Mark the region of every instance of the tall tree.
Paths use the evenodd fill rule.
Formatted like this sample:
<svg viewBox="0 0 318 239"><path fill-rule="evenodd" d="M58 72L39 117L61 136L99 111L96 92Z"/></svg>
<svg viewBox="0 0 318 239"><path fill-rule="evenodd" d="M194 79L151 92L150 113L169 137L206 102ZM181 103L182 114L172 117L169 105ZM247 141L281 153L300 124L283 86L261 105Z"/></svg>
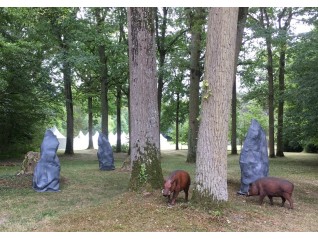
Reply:
<svg viewBox="0 0 318 239"><path fill-rule="evenodd" d="M107 96L108 92L108 88L107 67L107 62L106 49L105 42L102 40L99 42L98 51L100 62L100 71L101 93L101 129L102 133L106 135L108 138L108 100ZM96 8L95 10L95 14L97 25L97 30L100 36L100 37L104 35L103 29L106 16L108 9L109 8Z"/></svg>
<svg viewBox="0 0 318 239"><path fill-rule="evenodd" d="M187 30L181 29L174 34L169 35L167 30L169 26L169 16L168 14L170 9L166 7L162 7L162 17L159 13L159 7L155 13L156 39L157 49L159 57L158 62L159 73L158 74L158 99L159 119L161 115L161 106L162 100L163 90L165 83L164 78L166 70L165 69L165 65L167 56L173 49L173 47L177 42L184 34Z"/></svg>
<svg viewBox="0 0 318 239"><path fill-rule="evenodd" d="M44 64L48 56L49 49L45 47L48 40L44 41L43 35L37 34L41 25L36 19L38 9L24 8L0 8L0 110L0 157L8 153L12 153L16 155L31 150L37 150L43 139L43 133L49 124L56 119L56 115L60 112L63 106L58 99L60 95L51 79L49 75L50 69L48 64Z"/></svg>
<svg viewBox="0 0 318 239"><path fill-rule="evenodd" d="M67 124L66 131L66 141L65 154L74 154L73 146L74 130L73 104L72 89L72 74L71 67L72 69L71 58L71 46L74 39L73 38L72 31L75 27L74 23L76 19L77 9L75 8L47 8L43 9L40 9L41 13L41 18L44 18L44 22L49 22L49 25L46 26L52 31L47 33L47 35L53 34L53 38L55 39L57 50L58 48L57 57L60 63L61 71L63 75L64 90L66 113L67 118L66 119Z"/></svg>
<svg viewBox="0 0 318 239"><path fill-rule="evenodd" d="M232 93L235 52L238 14L238 8L210 8L209 13L206 54L205 59L205 75L203 83L203 89L201 107L201 115L198 138L195 184L193 199L196 201L228 201L227 182L227 140L229 113Z"/></svg>
<svg viewBox="0 0 318 239"><path fill-rule="evenodd" d="M131 158L132 170L129 188L136 191L148 187L159 189L162 186L163 178L159 153L159 118L158 109L157 86L156 63L155 47L154 8L128 8L128 24L130 83L130 124Z"/></svg>
<svg viewBox="0 0 318 239"><path fill-rule="evenodd" d="M275 151L274 128L274 75L273 62L272 39L272 29L267 9L262 7L260 10L261 15L260 16L260 23L262 27L265 31L265 37L267 53L267 68L268 90L268 105L269 127L269 138L268 142L269 150L269 157L273 158L274 156L275 158Z"/></svg>
<svg viewBox="0 0 318 239"><path fill-rule="evenodd" d="M278 81L279 79L278 101L277 134L277 141L276 156L280 157L284 157L283 146L283 136L284 120L283 122L284 114L284 102L285 80L285 62L287 46L287 32L290 26L291 20L292 20L293 12L292 8L285 7L278 15L279 35L279 74ZM282 23L283 18L287 16L287 17L284 23Z"/></svg>
<svg viewBox="0 0 318 239"><path fill-rule="evenodd" d="M238 59L242 44L244 28L247 17L248 9L248 7L240 7L239 10L238 18L237 35L236 40L235 61L234 73L233 75L234 79L232 93L232 112L231 117L232 115L231 128L231 154L237 155L237 132L236 134L237 126L237 106L236 85L236 75L237 71Z"/></svg>
<svg viewBox="0 0 318 239"><path fill-rule="evenodd" d="M206 16L205 9L199 7L192 10L187 8L190 28L191 39L190 54L190 77L189 100L189 122L188 143L188 147L187 162L192 163L196 163L196 157L198 134L199 123L198 119L199 115L199 103L200 99L199 88L201 74L200 65L201 43L202 34Z"/></svg>
<svg viewBox="0 0 318 239"><path fill-rule="evenodd" d="M122 100L123 96L122 92L123 92L124 85L127 85L128 74L127 70L126 69L126 65L122 62L127 62L120 58L120 63L115 65L120 66L125 66L125 69L118 67L120 71L120 75L116 81L116 115L117 115L116 119L117 125L116 123L117 135L116 152L121 152L121 135L122 131L121 116ZM127 12L125 8L118 8L117 11L117 15L119 27L119 36L118 45L120 49L124 49L124 52L127 52L127 55L125 54L120 54L125 57L125 59L128 54L128 41L126 37L124 26L127 25ZM125 73L127 72L127 76Z"/></svg>

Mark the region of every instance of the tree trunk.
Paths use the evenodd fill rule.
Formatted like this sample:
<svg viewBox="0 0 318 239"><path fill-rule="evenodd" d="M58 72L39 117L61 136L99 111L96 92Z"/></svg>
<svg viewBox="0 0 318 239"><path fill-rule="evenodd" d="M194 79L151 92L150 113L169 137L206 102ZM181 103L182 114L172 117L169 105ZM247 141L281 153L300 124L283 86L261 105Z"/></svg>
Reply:
<svg viewBox="0 0 318 239"><path fill-rule="evenodd" d="M179 150L179 116L180 100L179 102L180 97L180 93L177 93L177 97L176 102L177 103L176 110L176 150Z"/></svg>
<svg viewBox="0 0 318 239"><path fill-rule="evenodd" d="M101 72L100 70L101 78L101 123L101 127L102 133L104 133L108 138L108 100L107 95L108 91L107 80L107 67L105 51L105 46L99 46L99 55L101 67Z"/></svg>
<svg viewBox="0 0 318 239"><path fill-rule="evenodd" d="M160 121L161 105L163 86L164 86L163 77L163 71L165 62L166 52L165 44L167 19L168 8L167 7L163 7L163 22L161 25L161 37L159 37L159 22L157 14L156 15L156 33L157 47L159 54L159 65L158 84L158 101L159 119L159 123Z"/></svg>
<svg viewBox="0 0 318 239"><path fill-rule="evenodd" d="M280 33L281 41L280 47L279 68L279 83L278 110L278 120L277 125L278 123L277 132L277 141L276 156L280 157L284 157L283 146L283 134L284 124L283 120L284 116L284 103L285 81L285 60L286 56L287 40L287 29L289 28L293 13L292 8L288 8L288 17L283 27L282 28L281 21L281 20L287 10L285 7L278 19Z"/></svg>
<svg viewBox="0 0 318 239"><path fill-rule="evenodd" d="M116 102L116 106L117 110L116 109L117 119L116 117L117 125L117 139L116 148L116 152L121 152L121 96L122 98L121 90L119 86L117 86Z"/></svg>
<svg viewBox="0 0 318 239"><path fill-rule="evenodd" d="M273 64L272 42L272 36L270 31L270 27L269 18L267 13L266 8L261 8L261 19L263 27L267 30L266 37L265 36L266 41L267 53L268 58L267 61L268 83L268 98L269 130L269 142L268 140L269 148L269 157L274 159L275 155L275 151L274 132L274 85ZM265 16L266 22L265 24L264 18Z"/></svg>
<svg viewBox="0 0 318 239"><path fill-rule="evenodd" d="M162 187L163 178L159 153L159 120L158 107L156 66L154 16L154 8L128 8L129 57L130 71L130 114L131 130L130 134L131 146L131 156L132 170L129 187L130 189L135 191L152 188L157 189Z"/></svg>
<svg viewBox="0 0 318 239"><path fill-rule="evenodd" d="M88 98L88 137L89 135L88 139L89 141L87 150L88 149L94 149L93 140L93 111L92 113L93 109L92 109L93 107L92 98L90 95Z"/></svg>
<svg viewBox="0 0 318 239"><path fill-rule="evenodd" d="M199 86L201 73L200 72L200 63L201 41L201 37L203 29L202 21L204 10L203 8L195 8L193 13L189 14L190 27L191 37L190 60L190 77L189 100L189 121L188 142L188 146L187 163L196 163L196 156L198 135L199 121L198 122L199 112Z"/></svg>
<svg viewBox="0 0 318 239"><path fill-rule="evenodd" d="M205 64L205 78L203 82L203 87L201 107L201 115L198 138L195 186L193 194L193 198L195 202L206 203L228 201L227 180L227 153L228 125L232 93L235 56L235 47L237 28L238 12L238 8L218 8L214 7L210 9L209 14L206 55Z"/></svg>
<svg viewBox="0 0 318 239"><path fill-rule="evenodd" d="M71 70L70 65L67 59L68 51L68 47L66 42L66 38L65 36L64 43L62 39L62 47L64 57L63 58L62 69L64 84L64 88L65 100L67 119L66 118L67 123L66 144L65 150L64 154L68 154L70 155L74 154L73 146L74 130L73 108L72 93L71 87L72 83L71 76Z"/></svg>
<svg viewBox="0 0 318 239"><path fill-rule="evenodd" d="M100 98L101 102L101 130L108 138L108 99L107 95L108 91L107 78L107 60L105 52L105 46L106 45L102 44L98 46L98 50L100 65L100 71L101 93ZM95 15L97 23L97 30L100 35L102 34L102 28L106 15L105 13L101 11L101 8L96 8L95 11Z"/></svg>
<svg viewBox="0 0 318 239"><path fill-rule="evenodd" d="M236 156L237 152L237 136L236 132L237 126L237 112L236 105L237 107L236 86L236 77L238 61L240 50L242 44L244 28L247 17L248 9L248 7L240 7L239 10L238 19L237 34L236 41L235 60L234 75L233 73L234 80L232 92L232 118L231 125L232 123L231 132L232 132L231 137L231 154Z"/></svg>
<svg viewBox="0 0 318 239"><path fill-rule="evenodd" d="M284 157L283 146L283 124L284 104L284 98L283 100L284 95L285 83L284 84L285 64L285 49L281 45L282 49L280 49L279 66L279 85L278 114L278 120L277 125L278 123L277 130L277 141L276 156L280 157Z"/></svg>

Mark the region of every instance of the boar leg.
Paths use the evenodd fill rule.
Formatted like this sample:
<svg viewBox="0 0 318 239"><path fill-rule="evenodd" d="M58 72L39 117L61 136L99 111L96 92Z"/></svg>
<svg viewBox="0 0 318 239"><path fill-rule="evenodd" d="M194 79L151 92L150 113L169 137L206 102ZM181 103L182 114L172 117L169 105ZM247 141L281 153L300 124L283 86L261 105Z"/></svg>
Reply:
<svg viewBox="0 0 318 239"><path fill-rule="evenodd" d="M177 197L179 193L179 191L174 191L173 196L171 201L171 205L174 205Z"/></svg>
<svg viewBox="0 0 318 239"><path fill-rule="evenodd" d="M263 199L264 199L266 195L260 194L259 200L259 204L262 205L263 203Z"/></svg>
<svg viewBox="0 0 318 239"><path fill-rule="evenodd" d="M268 195L268 197L270 200L270 204L273 205L273 197Z"/></svg>
<svg viewBox="0 0 318 239"><path fill-rule="evenodd" d="M290 205L290 209L293 209L293 201L290 194L286 193L284 193L284 195L285 201L287 199Z"/></svg>
<svg viewBox="0 0 318 239"><path fill-rule="evenodd" d="M293 202L292 198L288 198L287 200L288 200L290 205L290 209L293 209Z"/></svg>
<svg viewBox="0 0 318 239"><path fill-rule="evenodd" d="M189 187L184 190L185 194L185 201L188 201L188 193Z"/></svg>
<svg viewBox="0 0 318 239"><path fill-rule="evenodd" d="M281 207L284 207L284 204L286 200L286 198L282 196L281 199L282 197L282 202Z"/></svg>
<svg viewBox="0 0 318 239"><path fill-rule="evenodd" d="M171 201L170 199L170 195L166 196L168 197L168 203L172 202Z"/></svg>

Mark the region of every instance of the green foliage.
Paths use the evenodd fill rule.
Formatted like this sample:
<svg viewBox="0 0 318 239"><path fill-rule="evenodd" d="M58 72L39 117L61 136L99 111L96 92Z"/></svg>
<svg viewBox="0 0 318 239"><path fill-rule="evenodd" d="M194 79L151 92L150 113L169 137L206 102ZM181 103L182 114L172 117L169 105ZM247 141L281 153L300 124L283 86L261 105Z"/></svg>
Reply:
<svg viewBox="0 0 318 239"><path fill-rule="evenodd" d="M256 100L252 100L246 103L243 103L239 106L240 110L238 111L237 128L237 136L241 144L243 142L245 138L251 123L251 119L256 119L260 124L266 133L267 131L268 133L268 118L265 110L260 106Z"/></svg>
<svg viewBox="0 0 318 239"><path fill-rule="evenodd" d="M306 145L305 148L305 152L310 153L318 153L318 145L312 144L314 143L310 143Z"/></svg>
<svg viewBox="0 0 318 239"><path fill-rule="evenodd" d="M317 101L318 95L318 47L318 29L316 25L313 31L303 35L294 45L293 50L291 53L293 57L293 63L291 66L289 76L291 81L291 85L288 89L286 96L287 102L285 121L288 126L285 131L285 138L292 139L296 142L300 143L303 147L310 144L318 145L318 130L315 126L318 120L318 105Z"/></svg>
<svg viewBox="0 0 318 239"><path fill-rule="evenodd" d="M0 17L4 17L6 20L1 22L1 26L0 45L1 45L0 58L1 71L0 74L0 150L3 152L16 152L24 153L30 150L38 150L45 131L46 127L59 112L59 93L52 82L49 76L50 70L45 63L46 57L44 43L39 41L35 36L33 28L35 24L30 16L34 14L34 10L30 9L10 8L2 8L0 11Z"/></svg>

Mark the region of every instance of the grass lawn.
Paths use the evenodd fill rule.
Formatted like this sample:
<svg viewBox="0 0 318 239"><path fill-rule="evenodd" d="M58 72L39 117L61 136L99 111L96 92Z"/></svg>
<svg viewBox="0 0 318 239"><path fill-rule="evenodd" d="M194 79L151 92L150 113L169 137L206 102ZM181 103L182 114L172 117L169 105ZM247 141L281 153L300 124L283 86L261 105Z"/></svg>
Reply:
<svg viewBox="0 0 318 239"><path fill-rule="evenodd" d="M185 203L183 192L179 194L176 205L172 207L167 207L167 199L161 195L161 190L157 190L148 194L129 192L127 189L130 173L119 170L127 154L114 154L116 171L99 171L96 150L76 151L74 157L64 156L62 151L59 155L61 166L61 175L60 192L47 192L43 193L35 192L32 188L32 176L17 178L13 176L19 171L22 160L0 161L0 232L20 231L24 232L41 231L85 231L120 232L124 231L133 232L138 231L157 232L161 231L180 232L200 231L205 232L243 232L247 231L260 232L299 232L318 232L318 154L285 153L286 157L270 159L270 175L285 178L294 183L295 187L293 196L294 204L294 210L288 209L289 204L286 200L284 208L280 207L281 198L274 198L274 206L269 205L269 199L265 198L263 206L258 205L258 197L244 197L236 194L240 187L240 177L239 156L228 155L228 202L219 207L203 208L192 204L191 200L193 183L190 187L190 203ZM162 166L164 177L168 176L170 172L176 169L183 169L189 172L194 183L195 165L186 163L186 150L168 150L162 152Z"/></svg>

